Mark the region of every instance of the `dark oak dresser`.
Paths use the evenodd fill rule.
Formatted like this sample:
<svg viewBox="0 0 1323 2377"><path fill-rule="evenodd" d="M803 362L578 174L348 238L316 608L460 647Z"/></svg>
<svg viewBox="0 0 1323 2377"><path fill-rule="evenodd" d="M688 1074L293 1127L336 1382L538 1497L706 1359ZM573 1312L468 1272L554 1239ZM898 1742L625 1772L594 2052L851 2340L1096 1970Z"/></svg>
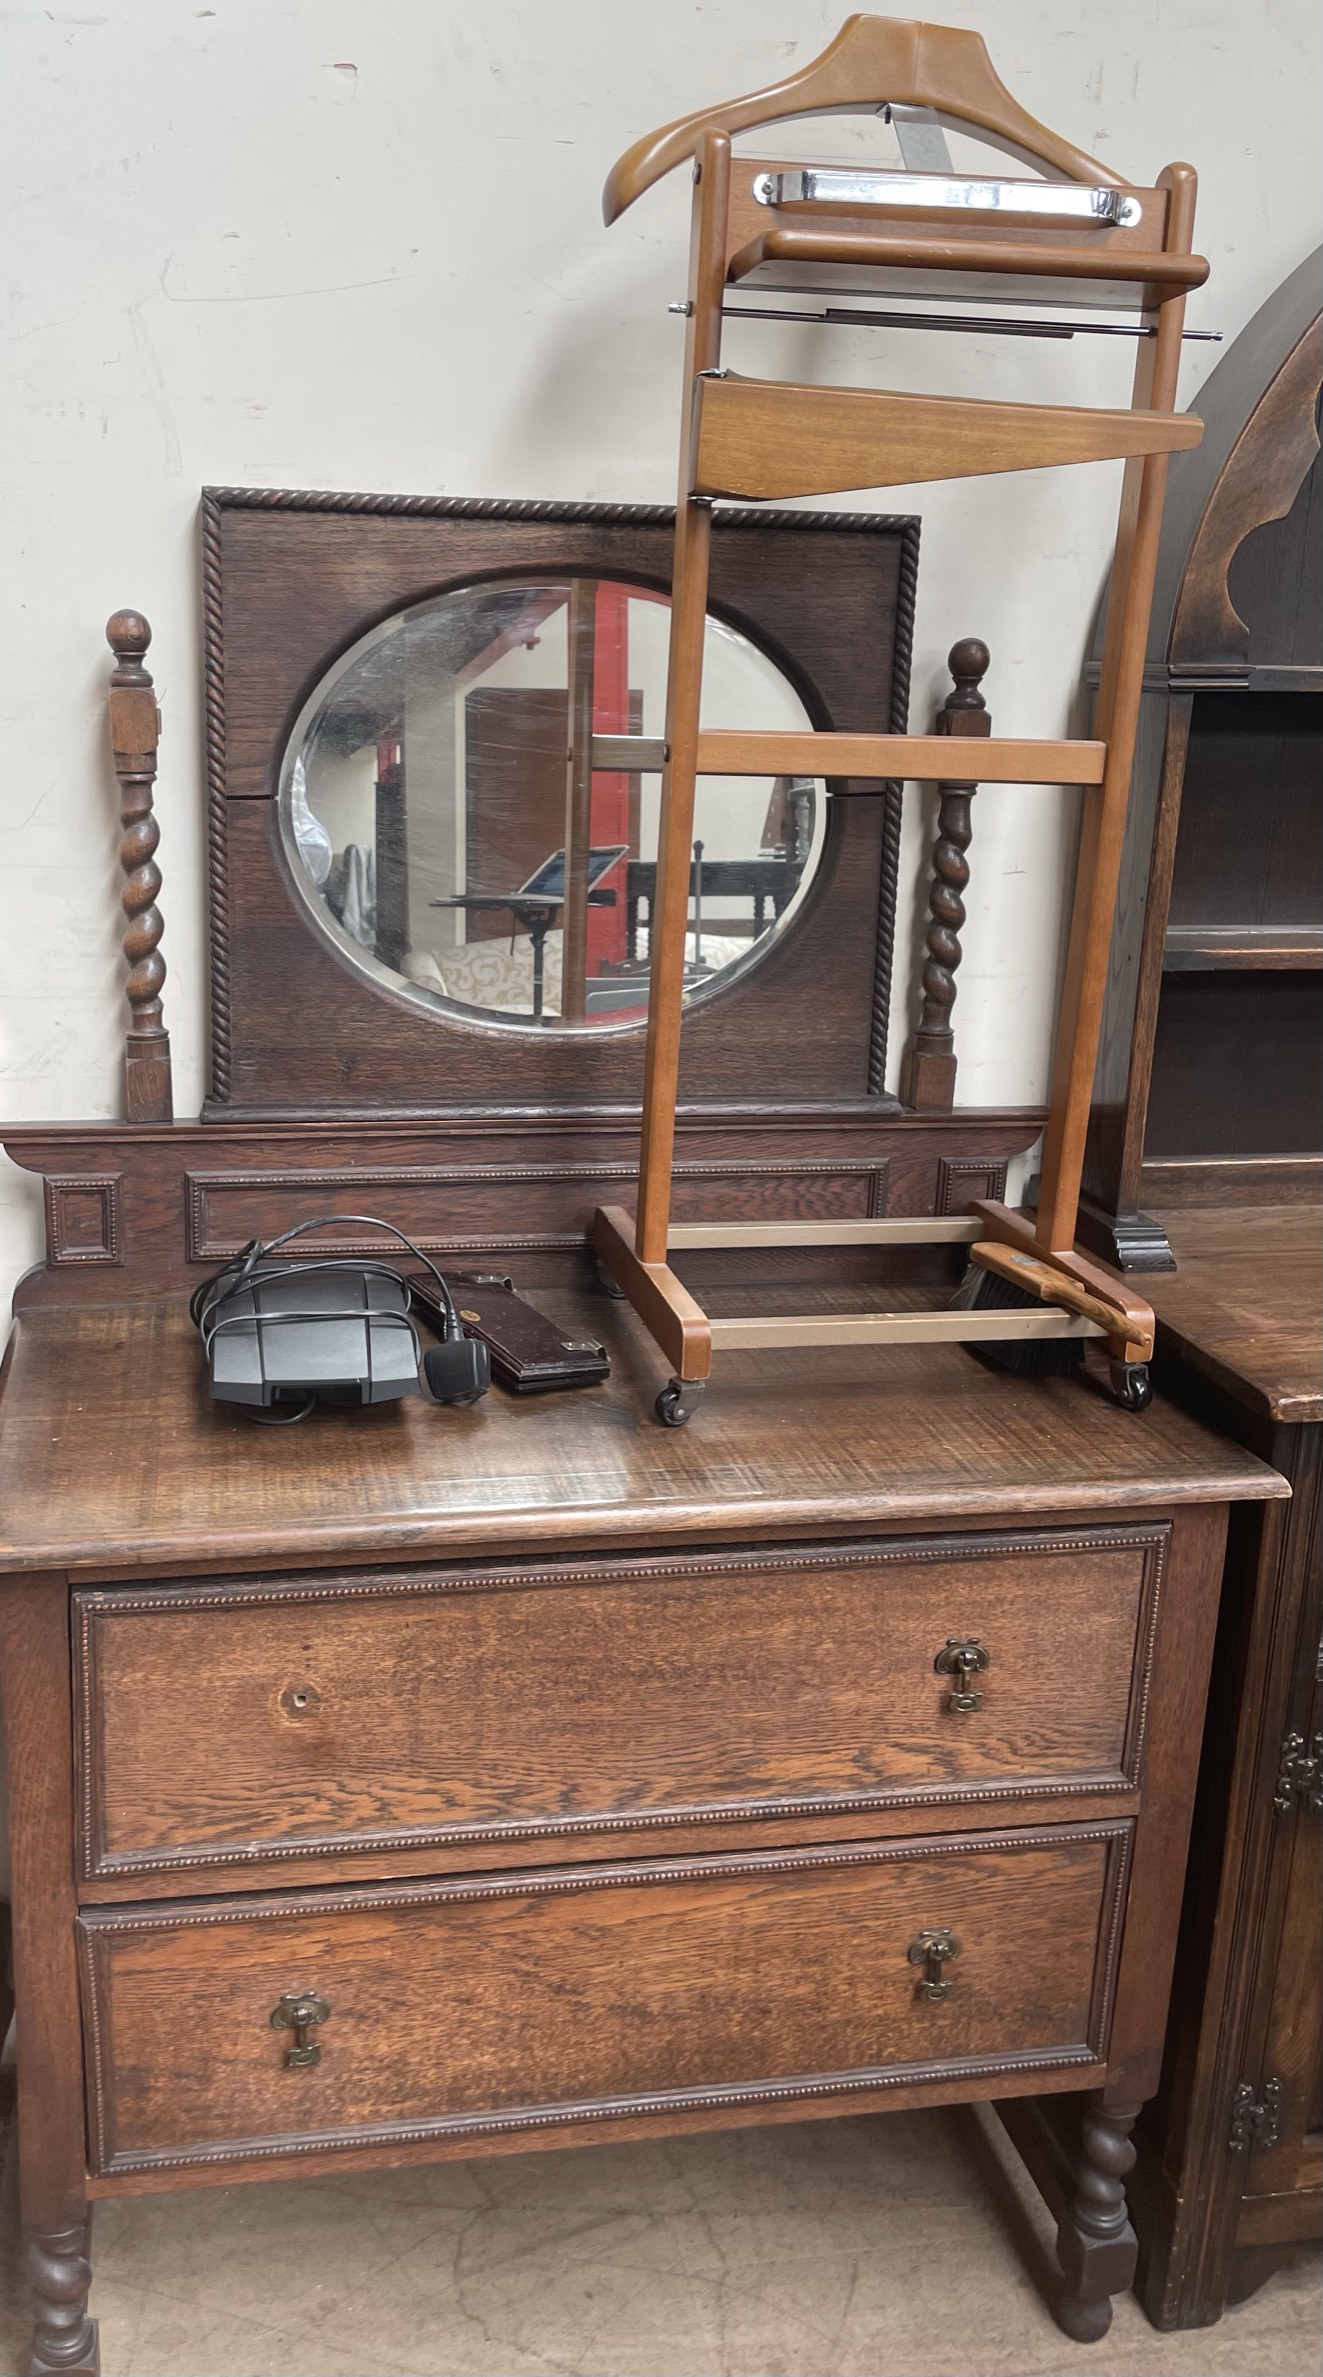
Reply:
<svg viewBox="0 0 1323 2377"><path fill-rule="evenodd" d="M620 729L659 700L648 657L672 520L663 511L261 492L212 493L202 515L210 822L211 1088L201 1121L173 1122L152 800L158 722L140 616L115 616L111 715L129 926L125 1121L12 1127L4 1144L45 1186L46 1262L20 1285L0 1400L0 1678L11 1830L21 2193L35 2303L34 2371L94 2371L88 2212L107 2196L974 2099L1061 2111L1016 2127L1059 2222L1058 2322L1078 2340L1100 2338L1137 2259L1126 2194L1135 2117L1158 2085L1229 1515L1288 1493L1272 1463L1168 1400L1123 1412L1083 1380L990 1373L954 1343L732 1353L718 1394L678 1431L652 1417L664 1374L643 1328L592 1284L591 1216L637 1178L644 998L623 907L517 931L533 861L522 772L493 766L477 690L565 756L566 666L593 622L597 659L567 689L593 724L590 853L647 864L647 805L619 761ZM890 1293L950 1302L975 1206L1040 1132L1036 1111L906 1112L885 1090L900 791L773 782L739 812L739 887L710 878L686 1046L676 1186L694 1289L737 1323L782 1295L834 1322ZM382 1256L395 1226L448 1268L508 1271L546 1312L608 1344L607 1384L458 1410L409 1399L263 1429L209 1396L189 1292L248 1245L334 1216L326 1254ZM820 727L903 729L918 538L912 519L800 513L723 517L715 536L714 625ZM693 1242L732 1216L769 1232L732 1255ZM565 831L545 747L541 851ZM560 1017L571 972L592 1016Z"/></svg>
<svg viewBox="0 0 1323 2377"><path fill-rule="evenodd" d="M34 2369L95 2370L86 2220L101 2196L823 2115L1058 2091L1081 2095L1072 2175L1061 2202L1062 2323L1081 2338L1102 2334L1135 2260L1124 2189L1134 2114L1157 2082L1228 1508L1285 1493L1271 1467L1161 1399L1138 1421L1073 1382L990 1375L955 1347L832 1356L810 1354L737 1356L726 1393L678 1435L649 1421L657 1366L636 1323L599 1297L544 1301L607 1336L614 1376L589 1392L443 1412L414 1401L265 1432L207 1402L182 1299L28 1307L11 1342L0 1409L0 1634L13 1850L22 2191L37 2315Z"/></svg>
<svg viewBox="0 0 1323 2377"><path fill-rule="evenodd" d="M1261 1454L1292 1482L1291 1503L1233 1518L1179 1953L1184 1983L1174 1999L1162 2088L1138 2124L1139 2163L1132 2186L1141 2243L1140 2294L1158 2326L1203 2325L1260 2284L1289 2250L1323 2235L1323 2006L1320 1999L1320 1815L1323 1811L1323 1725L1319 1519L1323 1440L1321 1210L1310 1200L1290 1207L1158 1209L1179 1269L1149 1282L1159 1317L1160 1375L1166 1390Z"/></svg>

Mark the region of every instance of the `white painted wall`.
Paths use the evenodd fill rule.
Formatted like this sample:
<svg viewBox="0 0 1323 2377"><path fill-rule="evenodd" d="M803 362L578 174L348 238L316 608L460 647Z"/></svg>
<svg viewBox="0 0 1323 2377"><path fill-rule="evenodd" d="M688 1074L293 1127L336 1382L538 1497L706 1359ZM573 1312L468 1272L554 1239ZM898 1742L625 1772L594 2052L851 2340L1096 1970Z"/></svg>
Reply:
<svg viewBox="0 0 1323 2377"><path fill-rule="evenodd" d="M847 0L189 0L15 0L0 19L9 355L0 439L4 785L0 814L6 918L0 949L0 1099L9 1117L86 1117L118 1111L120 1014L115 795L104 751L105 617L121 604L146 610L166 724L160 804L177 1111L196 1110L205 1068L196 492L206 482L651 501L673 493L680 328L664 307L683 287L688 190L677 176L606 234L597 203L606 166L638 134L697 104L772 81L821 50ZM942 0L948 18L980 28L1003 78L1033 113L1137 179L1186 157L1202 172L1201 241L1214 270L1189 319L1233 334L1316 239L1320 18L1315 0L987 1L980 9ZM1111 473L1097 470L887 495L884 507L924 512L914 719L927 719L953 638L980 632L995 649L990 690L1000 731L1053 734L1067 723L1110 536ZM1037 1098L1044 1086L1069 811L1065 795L1025 791L979 797L974 898L960 989L961 1096L977 1103ZM1104 347L962 348L951 339L869 344L868 357L896 384L1003 390L1053 389L1106 402L1118 365ZM40 1250L36 1184L7 1168L0 1180L0 1266L6 1282ZM825 374L863 377L860 334L841 334ZM1189 349L1182 398L1190 401L1219 350Z"/></svg>

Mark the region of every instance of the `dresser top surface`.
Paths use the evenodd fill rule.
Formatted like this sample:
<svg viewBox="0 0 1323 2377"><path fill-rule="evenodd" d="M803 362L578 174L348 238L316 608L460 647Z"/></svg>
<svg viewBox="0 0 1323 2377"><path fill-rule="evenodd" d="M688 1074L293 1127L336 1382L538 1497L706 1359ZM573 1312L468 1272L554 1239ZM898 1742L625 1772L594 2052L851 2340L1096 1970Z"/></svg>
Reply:
<svg viewBox="0 0 1323 2377"><path fill-rule="evenodd" d="M1131 1274L1153 1305L1165 1333L1182 1357L1241 1402L1279 1422L1299 1425L1323 1420L1323 1210L1315 1200L1289 1205L1171 1209L1157 1213L1179 1267L1174 1274Z"/></svg>
<svg viewBox="0 0 1323 2377"><path fill-rule="evenodd" d="M14 1329L0 1410L0 1570L65 1567L87 1574L259 1567L613 1547L659 1539L746 1540L1075 1513L1121 1516L1180 1503L1272 1498L1288 1490L1270 1467L1159 1398L1142 1418L1126 1414L1076 1380L1025 1380L989 1371L956 1346L726 1355L698 1415L680 1431L656 1424L651 1405L665 1374L635 1317L606 1299L549 1292L537 1298L552 1315L608 1342L613 1376L603 1387L517 1399L495 1390L476 1408L440 1409L415 1398L356 1412L322 1411L295 1428L265 1429L206 1397L198 1339L181 1300L28 1310Z"/></svg>

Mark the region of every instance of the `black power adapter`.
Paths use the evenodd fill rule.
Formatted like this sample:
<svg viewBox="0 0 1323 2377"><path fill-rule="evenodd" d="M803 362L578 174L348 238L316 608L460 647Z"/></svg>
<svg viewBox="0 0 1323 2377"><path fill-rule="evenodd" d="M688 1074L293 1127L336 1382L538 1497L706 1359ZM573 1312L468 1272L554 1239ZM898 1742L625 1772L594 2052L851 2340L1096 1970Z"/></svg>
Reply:
<svg viewBox="0 0 1323 2377"><path fill-rule="evenodd" d="M447 1323L447 1335L443 1342L428 1349L423 1358L423 1371L432 1399L441 1404L464 1404L476 1401L487 1391L490 1383L490 1356L487 1344L464 1335L461 1323L459 1337L452 1336Z"/></svg>

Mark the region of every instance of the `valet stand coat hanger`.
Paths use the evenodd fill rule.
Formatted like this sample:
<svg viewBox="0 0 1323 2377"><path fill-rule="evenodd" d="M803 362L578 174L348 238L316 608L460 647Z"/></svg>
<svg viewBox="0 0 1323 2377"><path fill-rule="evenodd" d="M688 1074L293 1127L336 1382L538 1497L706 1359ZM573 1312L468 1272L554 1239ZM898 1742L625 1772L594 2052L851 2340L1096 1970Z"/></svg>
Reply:
<svg viewBox="0 0 1323 2377"><path fill-rule="evenodd" d="M1186 292L1207 278L1207 262L1191 254L1196 176L1186 164L1168 166L1151 189L1133 187L1034 121L1001 84L976 33L856 14L817 61L774 88L696 113L639 141L611 170L603 199L608 224L674 166L692 158L695 183L667 704L637 1220L617 1206L598 1209L593 1240L602 1271L638 1312L675 1372L656 1409L673 1426L691 1416L716 1349L1096 1337L1105 1341L1113 1393L1132 1409L1146 1403L1154 1315L1122 1282L1075 1252L1073 1242L1169 452L1197 444L1203 425L1174 411ZM1085 801L1036 1220L983 1200L966 1217L816 1223L670 1224L670 1207L695 781L703 773L893 780L951 778L950 742L939 736L699 731L713 500L789 498L1114 457L1126 459L1094 741L979 741L978 780L1081 785ZM935 275L999 275L1055 282L1072 306L1117 304L1116 285L1129 284L1141 318L1131 409L1093 411L737 378L721 368L723 301L728 287L768 264ZM710 1319L669 1267L668 1254L689 1248L938 1242L968 1243L973 1264L1024 1289L1023 1307ZM797 167L732 155L732 135L791 116L890 109L972 132L1054 179L986 182L963 175Z"/></svg>

